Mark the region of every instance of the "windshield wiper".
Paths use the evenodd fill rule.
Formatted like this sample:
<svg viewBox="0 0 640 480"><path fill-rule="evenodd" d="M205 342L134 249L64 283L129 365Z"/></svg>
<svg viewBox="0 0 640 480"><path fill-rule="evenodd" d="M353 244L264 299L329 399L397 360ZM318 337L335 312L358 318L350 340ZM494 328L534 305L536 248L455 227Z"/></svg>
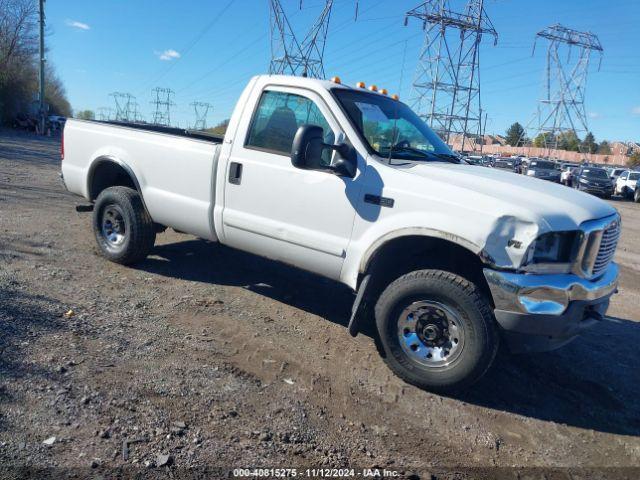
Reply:
<svg viewBox="0 0 640 480"><path fill-rule="evenodd" d="M459 157L454 154L438 153L433 152L432 154L440 158L444 158L447 161L451 163L458 164L462 164Z"/></svg>

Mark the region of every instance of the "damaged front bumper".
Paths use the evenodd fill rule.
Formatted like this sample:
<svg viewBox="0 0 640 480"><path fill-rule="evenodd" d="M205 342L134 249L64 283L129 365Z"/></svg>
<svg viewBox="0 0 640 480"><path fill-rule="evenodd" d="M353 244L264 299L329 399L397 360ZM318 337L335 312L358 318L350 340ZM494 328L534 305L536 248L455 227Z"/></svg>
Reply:
<svg viewBox="0 0 640 480"><path fill-rule="evenodd" d="M496 319L503 330L510 349L515 352L528 352L552 350L566 344L586 329L591 327L603 319L609 304L609 299L617 290L619 268L613 261L598 279L588 280L573 274L522 274L485 269L484 273L494 299Z"/></svg>

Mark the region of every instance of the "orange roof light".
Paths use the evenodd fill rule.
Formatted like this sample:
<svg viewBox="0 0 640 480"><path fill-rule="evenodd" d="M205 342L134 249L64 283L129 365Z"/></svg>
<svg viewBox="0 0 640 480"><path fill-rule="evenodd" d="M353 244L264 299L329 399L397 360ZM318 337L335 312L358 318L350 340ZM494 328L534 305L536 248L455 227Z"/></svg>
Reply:
<svg viewBox="0 0 640 480"><path fill-rule="evenodd" d="M397 101L399 100L399 96L397 94L394 94L390 97L393 99Z"/></svg>
<svg viewBox="0 0 640 480"><path fill-rule="evenodd" d="M363 82L358 82L356 85L357 88L366 88L366 84Z"/></svg>
<svg viewBox="0 0 640 480"><path fill-rule="evenodd" d="M373 92L377 92L378 91L378 87L375 85L371 85L369 88L369 90Z"/></svg>
<svg viewBox="0 0 640 480"><path fill-rule="evenodd" d="M338 84L341 84L341 80L340 77L336 76L335 76L331 78L331 82Z"/></svg>
<svg viewBox="0 0 640 480"><path fill-rule="evenodd" d="M384 89L381 89L379 93L383 95L387 95L388 94L388 90L383 88Z"/></svg>

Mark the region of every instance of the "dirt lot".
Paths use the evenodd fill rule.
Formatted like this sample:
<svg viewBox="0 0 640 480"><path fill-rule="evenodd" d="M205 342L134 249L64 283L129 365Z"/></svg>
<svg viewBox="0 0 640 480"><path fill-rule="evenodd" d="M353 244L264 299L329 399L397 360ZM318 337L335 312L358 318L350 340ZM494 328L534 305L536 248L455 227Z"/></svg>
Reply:
<svg viewBox="0 0 640 480"><path fill-rule="evenodd" d="M640 471L640 205L613 200L623 219L623 236L616 260L622 265L621 292L614 298L608 320L565 348L553 353L513 357L501 352L497 365L475 390L460 398L441 397L404 384L390 373L379 358L373 340L365 334L353 339L345 329L353 296L346 288L291 268L174 232L160 234L152 256L134 269L109 263L97 255L90 224L92 215L73 210L79 200L65 192L59 178L58 142L4 132L0 133L0 471L3 477L26 475L31 468L52 476L124 473L157 476L208 471L212 477L227 476L221 469L241 467L323 467L386 468L414 478L599 478L607 477L638 478ZM524 471L521 467L554 467L554 472Z"/></svg>

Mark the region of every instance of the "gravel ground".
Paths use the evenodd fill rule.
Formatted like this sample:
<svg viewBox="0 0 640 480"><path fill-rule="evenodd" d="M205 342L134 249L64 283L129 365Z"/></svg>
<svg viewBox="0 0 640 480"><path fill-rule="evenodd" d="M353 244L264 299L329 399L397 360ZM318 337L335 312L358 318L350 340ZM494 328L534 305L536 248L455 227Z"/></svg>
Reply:
<svg viewBox="0 0 640 480"><path fill-rule="evenodd" d="M385 368L369 335L351 338L346 330L353 295L344 287L295 269L172 231L159 235L153 256L133 269L115 265L98 256L91 230L91 216L73 209L81 200L67 193L59 180L58 142L0 130L0 475L5 478L33 475L38 477L138 475L148 477L195 475L195 471L217 479L236 467L304 468L342 467L387 469L409 478L637 478L640 474L640 248L640 204L612 200L623 217L623 234L616 260L622 265L621 292L613 300L608 320L563 349L551 353L525 356L499 355L497 365L473 391L455 398L432 394L402 383Z"/></svg>

